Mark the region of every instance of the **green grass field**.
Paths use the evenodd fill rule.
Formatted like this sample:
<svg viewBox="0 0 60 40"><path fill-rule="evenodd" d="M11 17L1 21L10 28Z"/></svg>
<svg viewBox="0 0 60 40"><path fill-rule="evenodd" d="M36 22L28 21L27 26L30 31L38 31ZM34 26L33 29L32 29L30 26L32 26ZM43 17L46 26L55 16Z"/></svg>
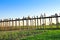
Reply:
<svg viewBox="0 0 60 40"><path fill-rule="evenodd" d="M31 30L27 31L6 31L2 32L4 31L0 32L0 40L60 40L60 30L44 30L46 31L40 30Z"/></svg>
<svg viewBox="0 0 60 40"><path fill-rule="evenodd" d="M18 30L14 31L0 31L0 40L21 40L21 38L24 38L31 35L38 34L43 32L43 30L27 30L23 31Z"/></svg>
<svg viewBox="0 0 60 40"><path fill-rule="evenodd" d="M7 31L0 31L0 40L60 40L60 30L35 30L33 29L34 27L31 29L33 30L19 30ZM51 28L51 26L47 25L46 28ZM54 25L52 25L52 28L56 28L56 26ZM38 28L40 28L39 25Z"/></svg>
<svg viewBox="0 0 60 40"><path fill-rule="evenodd" d="M60 40L60 30L51 30L47 31L41 34L32 35L22 39L23 40Z"/></svg>

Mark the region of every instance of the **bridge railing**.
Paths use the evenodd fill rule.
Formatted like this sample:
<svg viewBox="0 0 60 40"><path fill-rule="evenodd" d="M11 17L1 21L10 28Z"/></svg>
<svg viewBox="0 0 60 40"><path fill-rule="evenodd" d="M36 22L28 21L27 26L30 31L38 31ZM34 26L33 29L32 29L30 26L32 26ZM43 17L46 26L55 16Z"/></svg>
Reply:
<svg viewBox="0 0 60 40"><path fill-rule="evenodd" d="M51 16L46 16L46 14L42 15L39 17L37 16L36 17L34 16L34 17L32 17L32 18L29 16L28 17L24 17L21 19L20 18L16 18L15 20L14 19L4 19L3 21L2 19L0 20L0 28L2 30L3 29L3 30L7 30L7 29L12 30L12 29L20 29L20 30L23 30L24 29L25 30L25 29L53 29L54 27L55 29L59 29L60 27L59 27L60 25L59 25L59 18L60 16L58 16L58 14L52 15ZM55 18L55 22L56 24L53 23L54 20L51 19ZM47 23L47 18L50 21ZM49 23L49 24L48 24ZM48 24L48 25L47 24Z"/></svg>

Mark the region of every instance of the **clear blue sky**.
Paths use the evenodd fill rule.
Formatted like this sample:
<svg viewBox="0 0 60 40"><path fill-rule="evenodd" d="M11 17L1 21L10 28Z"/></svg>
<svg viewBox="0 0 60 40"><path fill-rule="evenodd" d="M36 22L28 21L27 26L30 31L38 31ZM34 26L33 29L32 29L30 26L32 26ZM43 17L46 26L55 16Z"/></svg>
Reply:
<svg viewBox="0 0 60 40"><path fill-rule="evenodd" d="M56 13L60 13L60 0L0 0L0 19L7 18L20 18L24 16L26 17L27 16L35 16L33 15L37 16L40 16L41 12L42 14L45 13L48 15L50 15Z"/></svg>

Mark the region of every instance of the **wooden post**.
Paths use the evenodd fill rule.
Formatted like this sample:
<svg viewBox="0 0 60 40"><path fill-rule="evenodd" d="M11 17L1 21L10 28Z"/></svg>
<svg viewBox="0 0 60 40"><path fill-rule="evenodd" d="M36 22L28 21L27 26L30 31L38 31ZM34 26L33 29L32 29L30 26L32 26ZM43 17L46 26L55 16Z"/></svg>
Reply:
<svg viewBox="0 0 60 40"><path fill-rule="evenodd" d="M56 18L56 27L59 28L58 19L57 15L58 17L57 13L55 14Z"/></svg>
<svg viewBox="0 0 60 40"><path fill-rule="evenodd" d="M12 19L12 28L14 26L13 17Z"/></svg>
<svg viewBox="0 0 60 40"><path fill-rule="evenodd" d="M4 21L3 23L3 31L4 29Z"/></svg>
<svg viewBox="0 0 60 40"><path fill-rule="evenodd" d="M0 23L0 28L1 26L1 21Z"/></svg>
<svg viewBox="0 0 60 40"><path fill-rule="evenodd" d="M3 26L3 22L1 22L2 27L1 25L2 28Z"/></svg>
<svg viewBox="0 0 60 40"><path fill-rule="evenodd" d="M21 31L20 24L20 18L18 18L18 26Z"/></svg>
<svg viewBox="0 0 60 40"><path fill-rule="evenodd" d="M37 29L39 29L38 24L38 15L37 18Z"/></svg>
<svg viewBox="0 0 60 40"><path fill-rule="evenodd" d="M23 30L24 28L24 16L23 18Z"/></svg>
<svg viewBox="0 0 60 40"><path fill-rule="evenodd" d="M9 18L9 23L9 27L11 27L11 23L10 22L11 22L11 18Z"/></svg>
<svg viewBox="0 0 60 40"><path fill-rule="evenodd" d="M15 20L15 27L17 27L17 20ZM17 18L16 17L16 19L17 19Z"/></svg>
<svg viewBox="0 0 60 40"><path fill-rule="evenodd" d="M5 28L7 31L7 21L6 24L6 28Z"/></svg>
<svg viewBox="0 0 60 40"><path fill-rule="evenodd" d="M9 28L11 31L11 18L9 18Z"/></svg>
<svg viewBox="0 0 60 40"><path fill-rule="evenodd" d="M51 24L51 18L49 18L49 27Z"/></svg>
<svg viewBox="0 0 60 40"><path fill-rule="evenodd" d="M5 23L5 28L6 26L6 21Z"/></svg>
<svg viewBox="0 0 60 40"><path fill-rule="evenodd" d="M30 30L31 28L31 24L32 26L31 22L31 18L30 21Z"/></svg>
<svg viewBox="0 0 60 40"><path fill-rule="evenodd" d="M30 29L33 29L33 16L30 20Z"/></svg>
<svg viewBox="0 0 60 40"><path fill-rule="evenodd" d="M51 29L52 27L52 17L51 19Z"/></svg>
<svg viewBox="0 0 60 40"><path fill-rule="evenodd" d="M4 29L4 20L2 24L3 24L3 31Z"/></svg>
<svg viewBox="0 0 60 40"><path fill-rule="evenodd" d="M7 26L7 22L5 22L6 24L6 28Z"/></svg>
<svg viewBox="0 0 60 40"><path fill-rule="evenodd" d="M11 29L14 29L14 22L12 17L12 24Z"/></svg>
<svg viewBox="0 0 60 40"><path fill-rule="evenodd" d="M35 23L35 30L36 28L36 20L34 15Z"/></svg>
<svg viewBox="0 0 60 40"><path fill-rule="evenodd" d="M41 13L41 18L43 22L42 27L44 30L44 22L43 15Z"/></svg>
<svg viewBox="0 0 60 40"><path fill-rule="evenodd" d="M2 19L1 21L1 31L2 29Z"/></svg>
<svg viewBox="0 0 60 40"><path fill-rule="evenodd" d="M5 21L4 23L4 31L5 29Z"/></svg>
<svg viewBox="0 0 60 40"><path fill-rule="evenodd" d="M9 28L10 26L10 20L9 22Z"/></svg>
<svg viewBox="0 0 60 40"><path fill-rule="evenodd" d="M28 30L28 20L26 20L26 26Z"/></svg>
<svg viewBox="0 0 60 40"><path fill-rule="evenodd" d="M6 21L7 28L8 30L8 18Z"/></svg>
<svg viewBox="0 0 60 40"><path fill-rule="evenodd" d="M45 27L43 28L46 28L46 18L44 18L44 25ZM46 17L46 14L44 12L44 17Z"/></svg>
<svg viewBox="0 0 60 40"><path fill-rule="evenodd" d="M49 18L49 25L51 29L52 27L52 18ZM49 17L50 17L50 16L49 15Z"/></svg>
<svg viewBox="0 0 60 40"><path fill-rule="evenodd" d="M29 21L28 17L26 21L27 23L27 29L29 29L28 24L28 19Z"/></svg>
<svg viewBox="0 0 60 40"><path fill-rule="evenodd" d="M41 16L40 18L40 30L41 28Z"/></svg>
<svg viewBox="0 0 60 40"><path fill-rule="evenodd" d="M8 26L8 19L7 21L7 28Z"/></svg>
<svg viewBox="0 0 60 40"><path fill-rule="evenodd" d="M17 30L17 20L15 20L15 27ZM16 19L17 19L17 18L16 17Z"/></svg>
<svg viewBox="0 0 60 40"><path fill-rule="evenodd" d="M28 23L28 31L29 29L29 17L27 21Z"/></svg>
<svg viewBox="0 0 60 40"><path fill-rule="evenodd" d="M43 30L44 28L44 24L45 26L44 21L44 16L43 19Z"/></svg>
<svg viewBox="0 0 60 40"><path fill-rule="evenodd" d="M9 24L9 29L11 29L11 25L10 22L11 22L9 18L9 22L8 26Z"/></svg>
<svg viewBox="0 0 60 40"><path fill-rule="evenodd" d="M3 26L1 21L1 31L3 27Z"/></svg>
<svg viewBox="0 0 60 40"><path fill-rule="evenodd" d="M28 31L30 29L29 25L30 17L29 15L27 19L28 21Z"/></svg>
<svg viewBox="0 0 60 40"><path fill-rule="evenodd" d="M20 26L20 19L19 21L19 28Z"/></svg>
<svg viewBox="0 0 60 40"><path fill-rule="evenodd" d="M2 26L2 21L1 23L1 28Z"/></svg>
<svg viewBox="0 0 60 40"><path fill-rule="evenodd" d="M31 23L31 29L33 29L33 18L32 16Z"/></svg>

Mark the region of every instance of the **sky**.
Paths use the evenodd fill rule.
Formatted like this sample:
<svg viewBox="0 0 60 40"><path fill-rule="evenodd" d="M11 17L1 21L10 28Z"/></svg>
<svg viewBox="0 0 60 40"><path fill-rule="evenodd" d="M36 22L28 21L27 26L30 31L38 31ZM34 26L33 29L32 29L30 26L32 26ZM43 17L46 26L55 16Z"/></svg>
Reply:
<svg viewBox="0 0 60 40"><path fill-rule="evenodd" d="M0 19L11 18L22 18L24 15L24 17L31 16L31 17L36 16L40 16L40 15L45 13L47 16L54 15L55 13L59 14L60 12L60 0L0 0Z"/></svg>

